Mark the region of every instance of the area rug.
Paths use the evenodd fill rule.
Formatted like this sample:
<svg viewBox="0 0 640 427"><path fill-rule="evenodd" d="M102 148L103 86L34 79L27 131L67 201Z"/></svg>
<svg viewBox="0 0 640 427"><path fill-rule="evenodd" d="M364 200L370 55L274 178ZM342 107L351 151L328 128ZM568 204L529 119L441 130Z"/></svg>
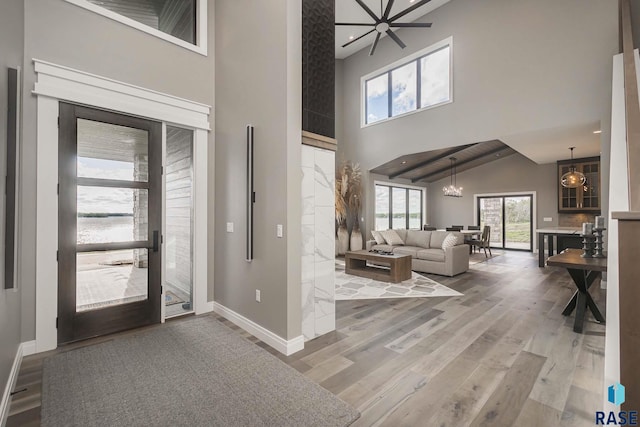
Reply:
<svg viewBox="0 0 640 427"><path fill-rule="evenodd" d="M317 426L348 426L359 417L359 412L270 353L242 337L213 318L206 316L182 321L170 322L160 327L110 341L61 353L45 359L43 366L42 400L41 417L43 426Z"/></svg>
<svg viewBox="0 0 640 427"><path fill-rule="evenodd" d="M336 260L335 284L336 290L334 299L339 300L378 299L391 298L439 297L461 296L462 294L420 274L413 272L411 279L398 283L388 283L352 275L345 273L345 266L344 261Z"/></svg>
<svg viewBox="0 0 640 427"><path fill-rule="evenodd" d="M165 292L165 306L169 306L185 302L185 301L173 292L168 290L166 291Z"/></svg>

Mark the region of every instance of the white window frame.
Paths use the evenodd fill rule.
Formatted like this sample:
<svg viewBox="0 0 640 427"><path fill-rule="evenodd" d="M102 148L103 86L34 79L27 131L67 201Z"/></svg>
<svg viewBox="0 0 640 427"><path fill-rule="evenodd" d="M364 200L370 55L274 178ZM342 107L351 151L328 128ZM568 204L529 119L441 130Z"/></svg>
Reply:
<svg viewBox="0 0 640 427"><path fill-rule="evenodd" d="M144 32L205 56L208 56L207 39L207 0L196 0L196 44L193 44L132 19L90 2L87 0L64 0L67 2L83 8L116 21Z"/></svg>
<svg viewBox="0 0 640 427"><path fill-rule="evenodd" d="M422 204L421 208L422 212L422 220L423 224L420 225L420 230L426 221L427 215L426 207L427 201L427 197L426 188L424 187L409 185L405 184L401 184L389 181L374 180L373 193L373 223L371 229L376 231L376 197L376 185L391 187L401 188L413 190L421 191L422 195Z"/></svg>
<svg viewBox="0 0 640 427"><path fill-rule="evenodd" d="M392 120L446 105L452 103L454 99L453 84L453 36L447 38L431 45L406 57L400 59L388 65L361 77L360 87L361 97L361 128L377 125ZM449 61L449 100L436 104L424 107L401 114L385 118L372 123L366 123L366 82L371 79L377 77L397 68L402 66L443 48L448 46L450 50ZM421 95L417 93L418 98Z"/></svg>

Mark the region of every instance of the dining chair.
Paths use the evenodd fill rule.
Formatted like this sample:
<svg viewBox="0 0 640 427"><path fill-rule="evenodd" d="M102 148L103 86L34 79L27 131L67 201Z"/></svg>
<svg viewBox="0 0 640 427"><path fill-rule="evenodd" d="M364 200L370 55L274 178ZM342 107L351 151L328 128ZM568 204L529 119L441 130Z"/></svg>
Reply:
<svg viewBox="0 0 640 427"><path fill-rule="evenodd" d="M490 236L491 230L489 225L485 225L483 229L482 234L480 239L473 239L469 241L469 244L480 249L484 249L485 257L487 257L487 248L489 251L489 255L492 256L490 245Z"/></svg>
<svg viewBox="0 0 640 427"><path fill-rule="evenodd" d="M471 230L480 230L480 226L472 225L470 225L466 227L468 228L466 229Z"/></svg>
<svg viewBox="0 0 640 427"><path fill-rule="evenodd" d="M481 233L470 235L465 235L465 243L470 244L470 241L474 239L475 236L480 236ZM480 230L480 226L478 225L468 225L466 230L473 231L478 231ZM475 252L476 248L475 246L471 245L470 248L470 253Z"/></svg>
<svg viewBox="0 0 640 427"><path fill-rule="evenodd" d="M446 228L446 231L460 231L465 227L463 226L454 226L456 225L449 227Z"/></svg>
<svg viewBox="0 0 640 427"><path fill-rule="evenodd" d="M423 228L423 230L428 231L435 231L437 228L433 226L424 225Z"/></svg>

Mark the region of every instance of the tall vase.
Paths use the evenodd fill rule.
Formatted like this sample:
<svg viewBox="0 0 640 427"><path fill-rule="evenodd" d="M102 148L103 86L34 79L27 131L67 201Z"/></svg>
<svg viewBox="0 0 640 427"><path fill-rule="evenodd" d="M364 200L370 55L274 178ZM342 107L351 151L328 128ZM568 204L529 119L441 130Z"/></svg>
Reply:
<svg viewBox="0 0 640 427"><path fill-rule="evenodd" d="M351 251L355 251L362 250L363 246L363 240L361 232L359 228L358 229L354 228L352 231L350 239L350 247Z"/></svg>
<svg viewBox="0 0 640 427"><path fill-rule="evenodd" d="M338 255L344 255L349 248L349 235L347 230L346 225L340 225L337 232L338 240Z"/></svg>

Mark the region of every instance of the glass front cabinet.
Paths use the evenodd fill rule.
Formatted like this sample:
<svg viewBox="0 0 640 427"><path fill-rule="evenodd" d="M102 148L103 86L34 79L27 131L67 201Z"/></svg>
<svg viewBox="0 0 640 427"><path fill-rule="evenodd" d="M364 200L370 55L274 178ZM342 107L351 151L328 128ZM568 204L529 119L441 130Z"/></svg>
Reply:
<svg viewBox="0 0 640 427"><path fill-rule="evenodd" d="M601 210L600 181L600 157L585 158L570 160L557 161L558 179L558 213L587 213L600 214ZM586 178L586 182L582 187L576 188L569 188L563 187L560 183L560 179L562 175L570 171L571 165L575 165L576 171L582 172Z"/></svg>

